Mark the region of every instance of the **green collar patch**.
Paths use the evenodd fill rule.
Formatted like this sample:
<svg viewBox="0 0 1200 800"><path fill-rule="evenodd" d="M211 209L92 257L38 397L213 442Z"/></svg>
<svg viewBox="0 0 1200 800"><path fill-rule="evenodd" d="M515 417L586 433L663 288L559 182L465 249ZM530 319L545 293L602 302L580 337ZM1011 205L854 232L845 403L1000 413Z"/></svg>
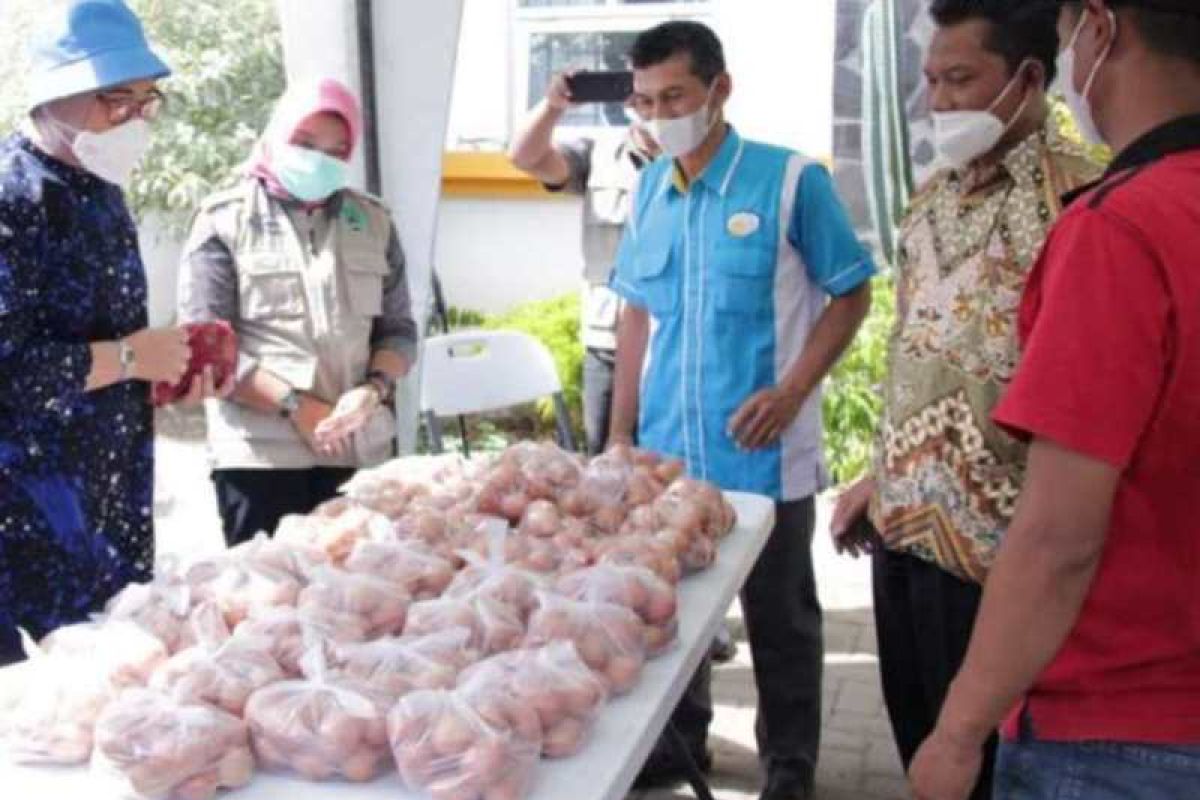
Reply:
<svg viewBox="0 0 1200 800"><path fill-rule="evenodd" d="M349 199L345 199L342 205L340 216L343 221L355 232L361 232L367 229L368 222L368 218L366 213L362 207Z"/></svg>

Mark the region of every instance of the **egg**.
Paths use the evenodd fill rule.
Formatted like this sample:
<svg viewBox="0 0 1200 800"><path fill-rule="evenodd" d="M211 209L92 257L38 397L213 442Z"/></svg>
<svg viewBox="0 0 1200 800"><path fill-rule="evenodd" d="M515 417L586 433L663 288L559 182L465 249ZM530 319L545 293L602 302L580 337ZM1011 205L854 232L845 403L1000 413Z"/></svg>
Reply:
<svg viewBox="0 0 1200 800"><path fill-rule="evenodd" d="M490 737L479 741L463 754L461 767L463 772L476 778L480 783L485 785L504 772L509 755L507 743L499 737Z"/></svg>
<svg viewBox="0 0 1200 800"><path fill-rule="evenodd" d="M575 640L581 657L588 666L595 670L603 670L608 663L611 652L611 644L607 641L603 634L595 631L590 631Z"/></svg>
<svg viewBox="0 0 1200 800"><path fill-rule="evenodd" d="M322 781L333 777L335 772L325 759L313 754L301 753L293 756L290 760L291 767L304 778L314 781Z"/></svg>
<svg viewBox="0 0 1200 800"><path fill-rule="evenodd" d="M645 611L644 616L647 621L653 624L660 625L674 618L677 612L677 602L674 592L665 586L664 588L651 592L644 607Z"/></svg>
<svg viewBox="0 0 1200 800"><path fill-rule="evenodd" d="M513 773L500 780L490 784L485 789L483 800L521 800L525 797L529 787L530 777L527 770L520 770Z"/></svg>
<svg viewBox="0 0 1200 800"><path fill-rule="evenodd" d="M253 775L255 764L253 756L250 750L244 747L230 751L221 761L219 767L219 781L221 786L232 788L238 788L249 783Z"/></svg>
<svg viewBox="0 0 1200 800"><path fill-rule="evenodd" d="M172 795L175 800L208 800L216 794L218 787L216 773L204 772L180 784L173 790Z"/></svg>
<svg viewBox="0 0 1200 800"><path fill-rule="evenodd" d="M448 713L441 716L434 725L431 735L431 743L436 754L440 756L458 755L476 739L476 733L466 721L456 714Z"/></svg>
<svg viewBox="0 0 1200 800"><path fill-rule="evenodd" d="M372 748L367 748L351 754L341 765L341 771L345 778L353 782L364 782L372 780L378 772L380 759L378 751Z"/></svg>
<svg viewBox="0 0 1200 800"><path fill-rule="evenodd" d="M641 672L641 663L635 658L623 655L617 655L607 664L606 675L610 685L617 694L624 693L632 689L636 684Z"/></svg>
<svg viewBox="0 0 1200 800"><path fill-rule="evenodd" d="M543 755L553 758L563 758L574 754L582 747L585 730L584 724L576 718L566 717L546 732L542 748Z"/></svg>

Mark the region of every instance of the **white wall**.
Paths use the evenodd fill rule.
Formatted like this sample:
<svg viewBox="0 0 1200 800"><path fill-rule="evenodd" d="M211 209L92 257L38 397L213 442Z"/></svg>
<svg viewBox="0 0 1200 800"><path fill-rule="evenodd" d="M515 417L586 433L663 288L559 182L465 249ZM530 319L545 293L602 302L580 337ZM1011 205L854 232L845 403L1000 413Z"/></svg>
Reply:
<svg viewBox="0 0 1200 800"><path fill-rule="evenodd" d="M439 217L439 234L435 258L447 303L452 306L494 313L502 312L529 300L550 298L580 288L583 265L580 248L581 206L580 202L554 199L506 201L446 198L441 203Z"/></svg>

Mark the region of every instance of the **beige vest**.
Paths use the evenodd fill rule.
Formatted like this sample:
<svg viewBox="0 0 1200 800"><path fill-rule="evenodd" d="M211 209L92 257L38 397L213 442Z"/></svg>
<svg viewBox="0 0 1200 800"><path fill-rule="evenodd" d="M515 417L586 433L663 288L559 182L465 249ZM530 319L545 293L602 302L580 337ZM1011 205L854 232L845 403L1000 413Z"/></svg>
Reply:
<svg viewBox="0 0 1200 800"><path fill-rule="evenodd" d="M253 180L210 198L201 208L235 258L239 300L238 317L231 321L239 337L239 351L296 388L332 404L346 391L364 382L370 358L370 335L374 318L382 313L383 281L388 271L386 252L391 229L390 213L378 200L350 190L343 191L341 207L332 221L294 222L285 209ZM314 466L373 466L390 457L396 427L389 409L379 408L365 429L355 437L353 456L342 459L320 456L310 450L287 419L228 401L210 401L207 405L208 439L216 468L306 468Z"/></svg>

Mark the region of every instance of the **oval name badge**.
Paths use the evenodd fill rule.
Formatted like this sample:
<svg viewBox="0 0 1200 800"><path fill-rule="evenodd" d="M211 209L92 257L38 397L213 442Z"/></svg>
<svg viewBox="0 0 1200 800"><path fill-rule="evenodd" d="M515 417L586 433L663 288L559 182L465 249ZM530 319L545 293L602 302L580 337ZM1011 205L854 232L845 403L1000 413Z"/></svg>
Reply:
<svg viewBox="0 0 1200 800"><path fill-rule="evenodd" d="M740 212L732 215L727 222L727 229L730 235L735 237L742 238L749 236L759 230L761 223L759 216L751 212Z"/></svg>

